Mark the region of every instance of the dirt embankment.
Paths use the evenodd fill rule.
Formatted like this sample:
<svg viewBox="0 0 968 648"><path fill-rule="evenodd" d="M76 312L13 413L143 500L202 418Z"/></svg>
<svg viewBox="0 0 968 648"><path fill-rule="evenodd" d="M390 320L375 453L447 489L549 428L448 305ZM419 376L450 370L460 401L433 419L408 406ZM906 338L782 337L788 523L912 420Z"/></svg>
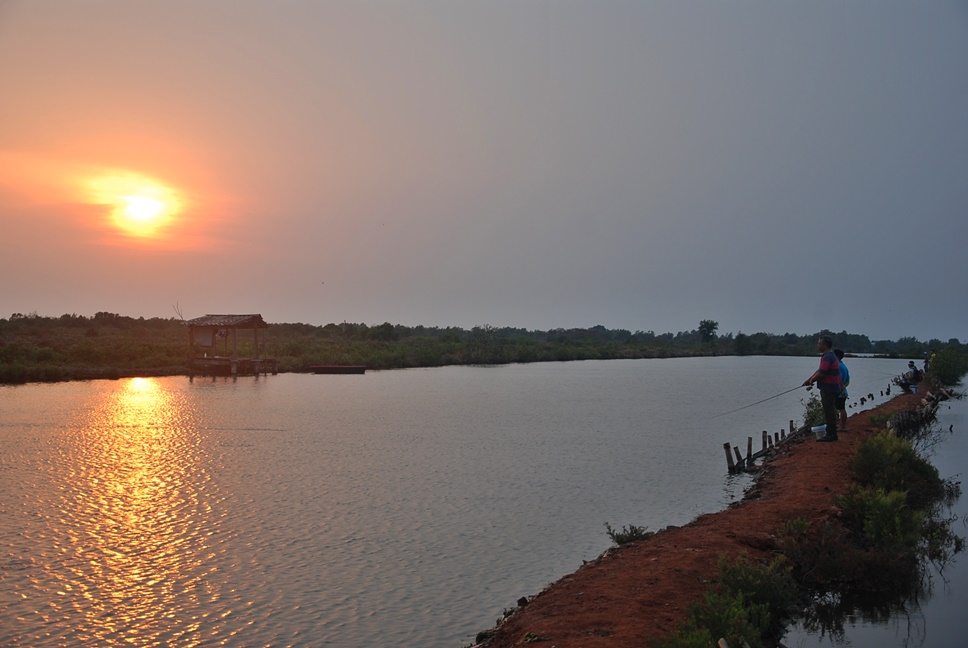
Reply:
<svg viewBox="0 0 968 648"><path fill-rule="evenodd" d="M498 627L484 645L490 648L509 648L540 640L542 645L558 648L642 648L651 639L674 630L685 617L686 607L704 593L708 580L717 575L719 556L734 557L744 552L754 559L768 559L775 542L775 535L786 522L797 518L820 520L835 515L833 500L850 486L850 461L860 441L877 430L870 423L871 417L914 408L925 395L901 394L874 409L852 415L836 443L819 443L805 436L787 443L763 465L762 473L741 503L722 512L704 515L686 526L664 530L649 539L610 550L542 591Z"/></svg>

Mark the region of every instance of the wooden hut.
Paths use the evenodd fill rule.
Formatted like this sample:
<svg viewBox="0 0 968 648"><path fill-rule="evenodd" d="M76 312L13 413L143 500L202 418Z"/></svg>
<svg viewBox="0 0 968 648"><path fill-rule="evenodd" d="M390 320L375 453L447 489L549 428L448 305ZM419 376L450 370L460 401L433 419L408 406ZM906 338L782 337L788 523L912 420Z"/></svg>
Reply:
<svg viewBox="0 0 968 648"><path fill-rule="evenodd" d="M193 374L214 375L254 375L278 372L277 360L264 357L265 345L265 330L269 327L260 314L209 314L187 321L189 332L189 364ZM253 331L251 354L247 357L239 357L239 331ZM260 329L263 333L260 341Z"/></svg>

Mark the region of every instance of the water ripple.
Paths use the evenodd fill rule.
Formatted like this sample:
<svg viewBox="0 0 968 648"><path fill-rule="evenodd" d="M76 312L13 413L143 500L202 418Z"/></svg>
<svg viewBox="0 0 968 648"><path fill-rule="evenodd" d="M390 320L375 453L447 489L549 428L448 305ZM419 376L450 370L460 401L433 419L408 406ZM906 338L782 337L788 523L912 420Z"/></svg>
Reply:
<svg viewBox="0 0 968 648"><path fill-rule="evenodd" d="M502 609L600 554L609 544L602 523L660 526L686 523L698 513L723 507L742 486L725 481L721 445L775 424L776 430L801 411L800 402L770 401L767 412L747 410L709 427L709 416L755 399L747 385L775 384L812 372L815 360L745 358L448 368L367 374L365 378L282 375L257 381L142 379L25 386L4 392L0 444L0 646L42 648L61 646L455 646L492 624ZM855 362L850 368L862 385L865 367Z"/></svg>

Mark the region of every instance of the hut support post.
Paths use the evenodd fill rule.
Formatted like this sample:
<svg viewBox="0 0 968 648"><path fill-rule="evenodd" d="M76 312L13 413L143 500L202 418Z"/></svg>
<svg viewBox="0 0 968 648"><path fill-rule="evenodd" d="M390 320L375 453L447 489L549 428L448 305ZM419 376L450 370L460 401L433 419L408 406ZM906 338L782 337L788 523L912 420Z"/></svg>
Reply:
<svg viewBox="0 0 968 648"><path fill-rule="evenodd" d="M237 348L238 344L237 335L237 327L231 326L231 331L233 347L230 363L232 376L237 376L238 372L238 357Z"/></svg>

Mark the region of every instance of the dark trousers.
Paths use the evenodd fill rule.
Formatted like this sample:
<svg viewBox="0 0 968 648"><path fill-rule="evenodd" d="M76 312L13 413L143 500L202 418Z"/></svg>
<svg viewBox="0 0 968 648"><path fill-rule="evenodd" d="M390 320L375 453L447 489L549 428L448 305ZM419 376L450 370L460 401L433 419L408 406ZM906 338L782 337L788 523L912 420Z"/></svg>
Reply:
<svg viewBox="0 0 968 648"><path fill-rule="evenodd" d="M826 425L826 437L836 439L838 436L837 431L838 415L836 404L838 396L838 392L827 392L820 390L820 397Z"/></svg>

